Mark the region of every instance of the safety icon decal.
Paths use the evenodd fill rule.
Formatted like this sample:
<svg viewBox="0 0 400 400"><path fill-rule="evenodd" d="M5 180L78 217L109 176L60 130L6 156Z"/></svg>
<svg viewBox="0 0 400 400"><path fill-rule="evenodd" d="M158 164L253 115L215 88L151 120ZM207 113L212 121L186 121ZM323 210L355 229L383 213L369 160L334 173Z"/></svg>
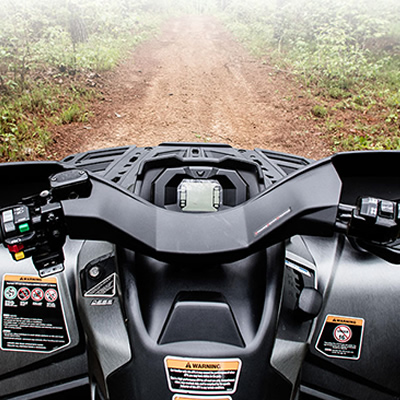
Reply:
<svg viewBox="0 0 400 400"><path fill-rule="evenodd" d="M67 346L70 342L58 285L56 278L41 278L33 276L5 275L3 281L1 306L0 343L0 349L7 351L50 353Z"/></svg>
<svg viewBox="0 0 400 400"><path fill-rule="evenodd" d="M360 358L365 321L361 318L349 317L333 315L327 315L316 343L316 350L322 353L327 357L353 360L357 360Z"/></svg>
<svg viewBox="0 0 400 400"><path fill-rule="evenodd" d="M116 273L112 273L104 279L102 281L85 292L84 296L87 297L112 297L116 295Z"/></svg>

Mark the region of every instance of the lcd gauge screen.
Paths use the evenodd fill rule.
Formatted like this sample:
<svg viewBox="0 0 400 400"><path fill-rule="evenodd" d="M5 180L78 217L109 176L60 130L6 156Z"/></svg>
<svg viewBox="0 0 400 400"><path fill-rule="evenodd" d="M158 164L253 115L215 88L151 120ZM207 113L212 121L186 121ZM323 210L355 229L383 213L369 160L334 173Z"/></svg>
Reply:
<svg viewBox="0 0 400 400"><path fill-rule="evenodd" d="M198 180L184 179L178 187L178 201L181 209L186 212L214 212L218 211L222 203L222 188L219 182L215 180Z"/></svg>

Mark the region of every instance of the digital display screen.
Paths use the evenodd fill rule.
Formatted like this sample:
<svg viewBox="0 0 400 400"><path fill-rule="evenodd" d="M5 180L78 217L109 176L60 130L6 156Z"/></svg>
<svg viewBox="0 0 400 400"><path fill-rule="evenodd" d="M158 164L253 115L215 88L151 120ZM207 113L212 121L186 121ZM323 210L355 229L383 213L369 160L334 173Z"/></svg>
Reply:
<svg viewBox="0 0 400 400"><path fill-rule="evenodd" d="M187 212L214 212L218 211L222 203L222 188L219 182L215 180L184 179L178 187L178 200L181 210Z"/></svg>

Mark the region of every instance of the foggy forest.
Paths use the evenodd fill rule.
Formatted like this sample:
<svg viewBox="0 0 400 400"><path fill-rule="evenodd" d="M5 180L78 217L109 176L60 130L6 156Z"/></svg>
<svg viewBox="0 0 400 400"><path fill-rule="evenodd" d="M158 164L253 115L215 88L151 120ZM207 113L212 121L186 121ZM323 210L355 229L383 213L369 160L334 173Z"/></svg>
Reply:
<svg viewBox="0 0 400 400"><path fill-rule="evenodd" d="M305 143L321 139L325 150L324 155L339 151L371 149L400 149L400 1L394 0L146 0L0 0L0 160L8 161L59 158L63 153L55 149L55 132L67 136L72 129L86 129L86 135L91 135L96 117L96 102L104 101L107 82L101 80L128 62L135 62L134 50L150 40L160 40L164 27L172 20L190 18L210 18L217 23L243 47L251 59L261 66L258 82L282 80L278 89L267 89L277 93L283 87L294 87L296 92L284 92L280 99L297 112L293 117L305 126L288 140L295 142L301 137ZM229 139L198 129L189 139L200 141L219 141ZM121 113L116 107L111 116L117 121ZM277 107L277 119L283 113ZM258 145L270 146L269 141ZM240 145L246 147L245 137Z"/></svg>

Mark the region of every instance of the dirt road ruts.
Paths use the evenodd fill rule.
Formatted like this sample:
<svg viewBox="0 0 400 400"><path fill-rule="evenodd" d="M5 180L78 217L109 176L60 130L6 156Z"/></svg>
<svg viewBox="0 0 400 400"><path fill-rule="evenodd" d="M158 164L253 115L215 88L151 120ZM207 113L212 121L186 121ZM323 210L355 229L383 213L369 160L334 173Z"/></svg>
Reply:
<svg viewBox="0 0 400 400"><path fill-rule="evenodd" d="M166 21L159 35L143 44L132 53L131 57L114 71L106 76L103 91L104 99L93 104L93 114L89 123L75 124L60 128L57 134L58 157L87 150L133 144L140 146L151 146L170 141L195 142L220 142L243 148L262 148L293 153L313 158L320 158L329 154L329 150L318 131L315 121L309 118L312 105L302 93L300 85L283 73L277 73L273 67L250 55L244 47L236 41L217 19L207 16L186 16Z"/></svg>

